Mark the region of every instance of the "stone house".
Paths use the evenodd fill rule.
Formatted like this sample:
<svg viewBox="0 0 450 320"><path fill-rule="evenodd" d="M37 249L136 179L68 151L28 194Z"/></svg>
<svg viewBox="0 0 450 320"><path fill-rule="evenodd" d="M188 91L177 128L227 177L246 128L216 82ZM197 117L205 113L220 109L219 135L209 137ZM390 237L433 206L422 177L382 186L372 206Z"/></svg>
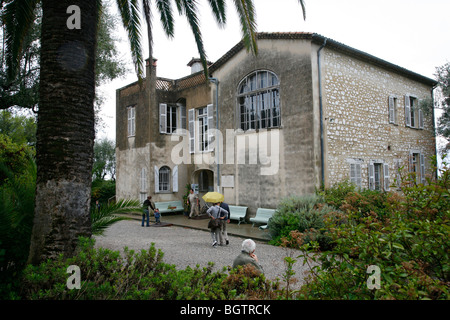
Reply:
<svg viewBox="0 0 450 320"><path fill-rule="evenodd" d="M255 56L247 52L241 41L215 62L208 65L210 79L206 79L198 58L189 61L192 73L180 79L165 79L157 76L156 60L147 60L147 77L140 83L132 83L116 91L116 126L117 198L145 198L151 194L155 201L181 200L187 184L195 186L200 195L213 190L223 193L227 203L249 207L249 215L253 216L257 208L275 208L281 198L291 195L313 194L320 185L329 186L347 179L364 189L392 190L400 167L416 172L418 181L422 183L427 175L434 175L429 159L436 154L433 111L418 107L422 99L432 99L435 81L323 36L313 33L258 33L259 54Z"/></svg>

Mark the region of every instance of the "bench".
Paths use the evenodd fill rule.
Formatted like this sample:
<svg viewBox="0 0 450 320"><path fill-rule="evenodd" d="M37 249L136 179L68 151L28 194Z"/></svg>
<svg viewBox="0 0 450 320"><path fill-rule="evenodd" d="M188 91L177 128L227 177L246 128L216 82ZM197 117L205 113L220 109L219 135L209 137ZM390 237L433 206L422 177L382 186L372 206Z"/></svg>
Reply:
<svg viewBox="0 0 450 320"><path fill-rule="evenodd" d="M184 212L184 207L182 201L178 200L177 201L157 202L155 202L155 208L158 208L161 214L162 213L167 213L180 212Z"/></svg>
<svg viewBox="0 0 450 320"><path fill-rule="evenodd" d="M250 220L253 224L254 227L255 223L260 223L265 224L267 225L269 220L273 215L275 213L275 209L259 208L258 207L256 214L256 216L252 218L250 218Z"/></svg>
<svg viewBox="0 0 450 320"><path fill-rule="evenodd" d="M230 213L230 219L232 220L236 220L239 222L238 224L239 226L242 221L246 221L245 220L247 209L249 207L238 206L229 205Z"/></svg>

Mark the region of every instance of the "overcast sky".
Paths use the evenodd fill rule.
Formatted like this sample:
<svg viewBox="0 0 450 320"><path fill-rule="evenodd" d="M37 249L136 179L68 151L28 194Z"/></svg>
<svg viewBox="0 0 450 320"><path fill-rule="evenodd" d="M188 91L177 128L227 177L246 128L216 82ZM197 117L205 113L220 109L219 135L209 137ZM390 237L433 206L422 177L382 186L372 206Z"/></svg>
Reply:
<svg viewBox="0 0 450 320"><path fill-rule="evenodd" d="M258 32L314 32L428 77L434 78L435 68L450 61L450 20L448 16L450 9L450 0L379 0L375 1L359 0L305 0L306 8L306 20L303 20L301 7L297 0L254 0L256 8L257 28ZM158 59L157 76L175 79L188 75L191 69L186 65L192 58L199 56L192 33L184 17L179 17L176 11L175 36L172 40L167 38L161 28L157 11L153 6L154 57ZM213 18L207 0L199 0L201 27L208 60L214 62L241 40L240 27L234 7L234 1L227 1L227 24L225 28L219 28ZM120 45L122 57L128 62L130 72L124 78L113 81L99 88L106 99L102 108L102 112L107 128L99 133L99 138L107 137L115 141L115 90L137 80L131 61L127 39L122 27L118 26L118 35L122 40ZM145 59L148 55L145 22L143 20L143 42ZM115 4L111 11L116 12Z"/></svg>

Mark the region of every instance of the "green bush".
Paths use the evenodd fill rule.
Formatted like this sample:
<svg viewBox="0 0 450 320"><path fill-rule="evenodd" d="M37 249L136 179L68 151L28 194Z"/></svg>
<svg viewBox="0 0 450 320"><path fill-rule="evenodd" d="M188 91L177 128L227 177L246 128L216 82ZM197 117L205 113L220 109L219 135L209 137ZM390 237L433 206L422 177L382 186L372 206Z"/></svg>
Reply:
<svg viewBox="0 0 450 320"><path fill-rule="evenodd" d="M318 263L311 268L311 277L306 285L302 287L298 297L304 299L397 299L401 300L412 299L449 299L450 265L448 248L450 247L450 203L449 199L450 181L448 168L444 168L439 179L435 181L429 180L427 185L417 184L412 180L402 182L403 197L399 194L349 193L339 208L345 208L345 222L338 220L326 220L329 233L335 245L332 250L313 256L309 255L310 248L317 248L317 243L304 244L302 257L314 260ZM380 288L370 289L367 283L369 277L368 266L377 266L380 271ZM302 235L292 234L293 237ZM304 260L308 263L312 260Z"/></svg>
<svg viewBox="0 0 450 320"><path fill-rule="evenodd" d="M163 252L156 249L153 242L148 250L142 250L138 252L125 248L123 256L119 252L101 248L93 249L93 239L81 239L80 246L80 252L72 258L64 259L62 256L55 260L43 263L38 266L28 266L25 270L21 295L22 299L75 300L115 300L182 299L195 300L206 299L213 300L217 299L221 300L243 298L274 298L277 286L266 280L264 275L256 275L250 268L240 268L232 270L227 274L225 269L221 271L212 272L213 264L211 263L206 267L200 268L197 264L195 268L188 267L183 270L178 270L175 265L170 265L163 262ZM71 264L80 267L80 289L70 289L66 286L70 275L66 270Z"/></svg>
<svg viewBox="0 0 450 320"><path fill-rule="evenodd" d="M290 239L291 231L297 231L303 234L303 242L308 243L312 241L317 241L322 249L327 249L332 245L331 240L325 227L325 219L337 213L337 210L323 203L323 198L316 195L307 195L298 197L294 196L283 199L278 206L276 212L269 221L268 226L269 231L272 237L271 243L279 245L286 239Z"/></svg>

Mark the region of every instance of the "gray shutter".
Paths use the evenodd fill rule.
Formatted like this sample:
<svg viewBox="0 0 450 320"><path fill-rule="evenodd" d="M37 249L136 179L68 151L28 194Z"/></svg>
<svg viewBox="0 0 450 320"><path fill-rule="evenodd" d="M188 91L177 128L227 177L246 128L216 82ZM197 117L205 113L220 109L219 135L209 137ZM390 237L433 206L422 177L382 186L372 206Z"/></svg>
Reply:
<svg viewBox="0 0 450 320"><path fill-rule="evenodd" d="M420 154L420 166L421 182L423 184L425 184L426 179L425 178L425 164L424 155L422 154Z"/></svg>
<svg viewBox="0 0 450 320"><path fill-rule="evenodd" d="M369 163L368 169L369 179L369 188L370 190L374 190L375 188L374 171L374 165L373 163Z"/></svg>
<svg viewBox="0 0 450 320"><path fill-rule="evenodd" d="M410 96L406 95L405 98L405 125L408 127L412 126L411 125L411 113Z"/></svg>
<svg viewBox="0 0 450 320"><path fill-rule="evenodd" d="M140 177L140 182L141 192L147 192L147 169L142 167Z"/></svg>
<svg viewBox="0 0 450 320"><path fill-rule="evenodd" d="M389 123L396 123L395 114L395 109L394 97L390 95L388 104L389 106Z"/></svg>
<svg viewBox="0 0 450 320"><path fill-rule="evenodd" d="M160 189L159 188L159 170L157 166L154 166L154 176L155 182L154 180L155 186L155 193L159 193Z"/></svg>
<svg viewBox="0 0 450 320"><path fill-rule="evenodd" d="M188 126L189 134L189 149L190 153L194 153L195 151L195 109L191 109L189 110L188 111L188 118L189 128Z"/></svg>
<svg viewBox="0 0 450 320"><path fill-rule="evenodd" d="M207 134L208 134L207 138L208 146L207 150L209 151L213 151L213 145L212 145L214 137L214 132L215 131L211 130L215 128L214 121L214 106L213 104L209 104L208 106L207 104L207 121L208 129Z"/></svg>
<svg viewBox="0 0 450 320"><path fill-rule="evenodd" d="M186 107L183 105L179 105L178 109L180 113L180 122L178 128L181 129L186 129Z"/></svg>
<svg viewBox="0 0 450 320"><path fill-rule="evenodd" d="M419 124L419 129L424 129L424 123L423 114L423 110L419 108L418 110Z"/></svg>
<svg viewBox="0 0 450 320"><path fill-rule="evenodd" d="M160 133L166 133L167 131L167 104L160 104L159 107L160 112L159 113L159 119Z"/></svg>
<svg viewBox="0 0 450 320"><path fill-rule="evenodd" d="M173 168L172 173L172 178L173 192L178 192L178 165L177 165Z"/></svg>
<svg viewBox="0 0 450 320"><path fill-rule="evenodd" d="M390 182L389 169L389 165L385 163L384 166L384 189L385 191L389 191L390 189Z"/></svg>

